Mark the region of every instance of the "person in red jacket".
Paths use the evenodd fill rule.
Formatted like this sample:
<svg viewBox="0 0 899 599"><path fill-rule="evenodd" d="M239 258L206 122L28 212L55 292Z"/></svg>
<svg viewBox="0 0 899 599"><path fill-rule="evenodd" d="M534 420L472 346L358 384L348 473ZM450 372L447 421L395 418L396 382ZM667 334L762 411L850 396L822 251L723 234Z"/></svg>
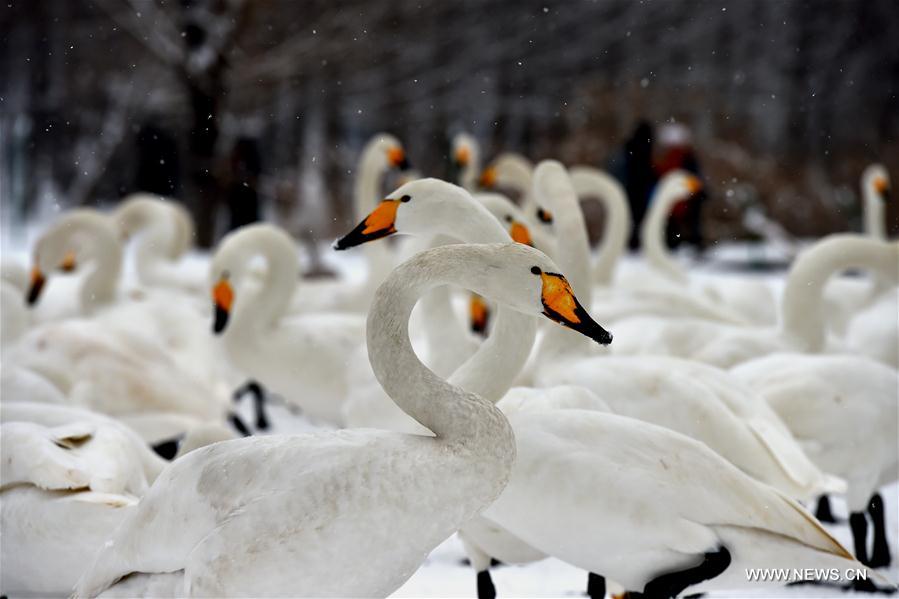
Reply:
<svg viewBox="0 0 899 599"><path fill-rule="evenodd" d="M693 146L691 132L684 124L672 123L661 127L659 135L660 154L655 163L656 174L660 178L670 171L677 169L685 170L692 173L702 180L701 169ZM667 236L669 246L674 247L683 242L691 244L700 250L704 249L705 243L702 231L702 207L707 197L705 183L703 189L685 201L678 204L674 207L668 221Z"/></svg>

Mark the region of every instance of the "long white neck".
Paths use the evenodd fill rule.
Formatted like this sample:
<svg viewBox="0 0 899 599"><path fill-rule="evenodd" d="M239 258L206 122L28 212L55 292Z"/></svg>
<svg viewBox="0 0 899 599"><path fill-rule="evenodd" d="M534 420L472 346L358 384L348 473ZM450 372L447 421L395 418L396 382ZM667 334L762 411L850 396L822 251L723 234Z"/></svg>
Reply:
<svg viewBox="0 0 899 599"><path fill-rule="evenodd" d="M473 194L478 187L477 182L478 177L481 171L480 149L477 143L472 143L469 143L469 160L463 168L460 177L460 185Z"/></svg>
<svg viewBox="0 0 899 599"><path fill-rule="evenodd" d="M491 298L494 283L486 271L494 246L470 245L450 245L421 252L395 269L376 292L367 321L367 340L371 365L374 373L384 390L404 412L435 433L438 442L466 446L474 453L495 464L498 471L508 472L514 459L514 438L508 422L499 410L484 398L456 387L432 372L419 361L412 348L408 334L408 320L415 303L422 294L437 285L457 284Z"/></svg>
<svg viewBox="0 0 899 599"><path fill-rule="evenodd" d="M386 167L385 151L381 145L375 142L370 142L366 147L361 156L354 187L354 209L355 213L354 222L359 222L366 218L376 207L382 198L381 183ZM380 283L389 272L393 262L389 245L385 243L378 244L365 244L362 248L367 264L367 286L372 287Z"/></svg>
<svg viewBox="0 0 899 599"><path fill-rule="evenodd" d="M571 181L579 197L593 197L599 200L603 206L605 214L605 224L596 262L593 269L593 283L604 286L611 286L618 260L625 249L631 225L631 216L626 194L620 183L606 173L595 168L583 166L576 166L569 169Z"/></svg>
<svg viewBox="0 0 899 599"><path fill-rule="evenodd" d="M450 345L466 347L467 324L459 323L453 311L449 286L442 286L425 295L421 300L421 310L426 322L425 333L429 349L438 364L450 364L457 368L450 381L491 401L498 401L511 386L526 360L536 336L536 323L534 319L499 305L496 312L495 323L490 337L481 344L476 352L470 356L446 355L455 350L446 347ZM483 206L472 204L466 212L466 222L452 224L453 236L441 235L435 237L433 247L456 241L464 243L507 243L511 240L502 225Z"/></svg>
<svg viewBox="0 0 899 599"><path fill-rule="evenodd" d="M669 176L662 180L654 193L648 212L641 226L641 240L642 248L645 258L654 269L673 281L680 283L688 283L688 277L686 272L670 253L665 240L665 229L671 209L679 200L683 199L682 193L673 178Z"/></svg>
<svg viewBox="0 0 899 599"><path fill-rule="evenodd" d="M885 209L884 202L875 188L872 180L866 180L863 186L864 233L874 239L883 240L887 239L885 219Z"/></svg>
<svg viewBox="0 0 899 599"><path fill-rule="evenodd" d="M242 285L236 292L234 311L229 324L225 331L225 338L237 342L257 338L263 331L276 325L286 311L297 286L299 278L299 266L296 250L286 235L274 235L265 227L260 227L250 231L244 232L240 249L243 258L248 264L255 256L260 256L264 259L266 266L260 285L254 289L247 289L247 285Z"/></svg>
<svg viewBox="0 0 899 599"><path fill-rule="evenodd" d="M893 284L899 283L899 244L880 241L856 235L832 235L819 242L799 256L790 271L782 299L781 309L782 313L781 328L783 334L801 346L803 350L812 352L823 350L826 339L826 322L824 316L823 289L832 275L851 268L867 269L880 278Z"/></svg>
<svg viewBox="0 0 899 599"><path fill-rule="evenodd" d="M584 305L589 306L592 300L592 283L590 273L590 248L583 214L574 188L564 167L555 161L546 161L535 168L534 175L534 196L539 205L553 213L553 232L556 239L556 253L554 260L565 274L576 295ZM560 353L588 351L590 344L587 338L568 329L554 326L548 329L542 341L540 350L542 355L556 355Z"/></svg>

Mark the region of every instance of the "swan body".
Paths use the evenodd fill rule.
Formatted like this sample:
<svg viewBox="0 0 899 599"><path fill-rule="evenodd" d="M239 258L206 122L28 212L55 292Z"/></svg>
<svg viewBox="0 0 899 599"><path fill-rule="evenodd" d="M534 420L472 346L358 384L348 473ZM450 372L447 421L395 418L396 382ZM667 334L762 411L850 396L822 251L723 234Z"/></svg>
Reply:
<svg viewBox="0 0 899 599"><path fill-rule="evenodd" d="M789 273L781 305L782 320L778 328L752 328L722 325L694 319L663 320L650 318L637 318L615 324L624 339L615 349L622 354L643 354L650 353L680 356L726 368L753 358L784 351L821 352L829 348L822 296L822 290L832 274L851 267L861 267L875 271L885 280L899 281L899 244L882 242L853 235L831 235L800 255Z"/></svg>
<svg viewBox="0 0 899 599"><path fill-rule="evenodd" d="M0 441L4 462L0 487L0 522L3 532L3 542L0 546L0 563L3 569L2 592L12 594L69 594L78 578L89 564L90 558L103 544L126 515L137 503L137 498L152 482L139 451L150 451L125 428L109 421L81 420L48 427L28 421L14 420L30 416L27 412L51 411L50 417L59 417L61 408L39 404L16 403L3 406L3 423L0 427ZM158 469L148 471L154 476L162 469L157 464Z"/></svg>
<svg viewBox="0 0 899 599"><path fill-rule="evenodd" d="M336 424L341 424L341 405L347 394L346 371L350 356L363 344L365 323L362 317L350 314L324 313L286 316L287 307L298 281L299 266L292 240L280 229L265 223L241 228L225 237L217 249L210 267L217 313L214 327L231 362L247 375L301 408L312 418ZM261 285L250 288L242 284L250 261L259 255L265 259L266 269Z"/></svg>
<svg viewBox="0 0 899 599"><path fill-rule="evenodd" d="M811 355L779 353L743 363L732 370L733 374L767 401L803 444L809 457L823 469L848 480L847 502L851 512L863 512L870 497L878 488L899 479L896 448L899 401L895 392L899 386L899 375L896 370L868 359L853 356Z"/></svg>
<svg viewBox="0 0 899 599"><path fill-rule="evenodd" d="M703 444L670 430L618 415L582 410L557 410L510 415L516 435L517 457L510 482L503 494L485 512L485 516L508 529L528 544L579 567L615 580L626 588L642 592L648 583L662 574L692 567L707 554L727 549L730 559L723 572L713 579L688 587L690 592L746 585L744 567L862 567L800 505L744 474Z"/></svg>
<svg viewBox="0 0 899 599"><path fill-rule="evenodd" d="M749 475L778 489L785 494L800 499L810 499L822 493L845 490L845 483L827 474L810 461L787 427L758 394L753 393L727 373L706 365L670 358L648 356L640 359L611 357L571 360L542 368L537 381L539 386L578 385L594 391L614 413L662 426L700 441Z"/></svg>
<svg viewBox="0 0 899 599"><path fill-rule="evenodd" d="M899 368L899 326L884 326L888 323L896 322L899 311L899 289L894 288L886 291L873 304L856 315L849 323L845 338L847 346L852 352L874 359L894 368Z"/></svg>
<svg viewBox="0 0 899 599"><path fill-rule="evenodd" d="M360 429L298 436L272 436L223 442L192 452L169 465L132 515L118 528L111 544L102 550L75 590L78 596L95 595L128 573L183 573L181 594L254 595L281 594L320 596L387 596L411 575L430 550L494 500L505 484L514 459L514 441L506 420L488 401L450 385L425 368L413 354L407 332L409 315L419 295L435 285L455 283L534 316L544 311L545 279L530 270L556 268L543 254L518 244L447 246L423 252L397 268L377 291L368 320L367 336L372 368L387 392L401 407L437 436L427 437ZM231 567L239 559L242 568Z"/></svg>

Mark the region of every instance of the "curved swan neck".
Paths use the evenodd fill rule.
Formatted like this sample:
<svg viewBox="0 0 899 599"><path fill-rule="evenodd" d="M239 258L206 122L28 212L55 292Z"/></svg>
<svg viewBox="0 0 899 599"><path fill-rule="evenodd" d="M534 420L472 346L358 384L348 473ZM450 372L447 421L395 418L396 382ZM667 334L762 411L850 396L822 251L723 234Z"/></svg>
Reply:
<svg viewBox="0 0 899 599"><path fill-rule="evenodd" d="M483 266L488 259L491 246L450 245L423 252L396 268L376 292L367 321L367 341L372 369L384 390L402 410L435 433L439 440L450 443L464 443L476 447L479 453L509 456L509 466L514 455L514 442L508 421L492 404L479 396L456 387L427 369L418 359L413 350L408 336L408 323L411 312L419 297L433 287L448 284L460 285L486 296L491 296L491 281Z"/></svg>
<svg viewBox="0 0 899 599"><path fill-rule="evenodd" d="M450 380L462 388L480 395L490 401L496 402L508 391L526 361L536 334L536 322L531 318L501 305L496 310L495 325L489 338L480 344L476 352L457 368ZM435 236L431 247L436 247L457 241L464 243L506 243L510 241L508 234L500 223L480 204L467 198L458 200L467 204L466 217L463 223L454 222L461 219L447 219L445 224L455 232L452 236L445 233ZM458 322L453 311L448 286L442 286L425 295L421 300L423 313L429 321L425 333L429 348L434 352L447 351L444 346L453 340L443 337L446 333L429 324L437 319L451 319L452 334L465 335L466 325Z"/></svg>
<svg viewBox="0 0 899 599"><path fill-rule="evenodd" d="M820 351L824 346L826 339L826 325L824 317L823 290L830 277L834 274L850 268L865 268L884 280L899 284L899 244L875 240L856 235L832 235L818 243L798 257L789 273L782 300L782 315L781 328L783 333L803 346L805 351Z"/></svg>
<svg viewBox="0 0 899 599"><path fill-rule="evenodd" d="M237 299L231 323L225 331L226 338L242 338L246 333L255 334L262 330L276 325L286 312L299 280L299 265L295 248L286 234L276 234L265 225L255 229L244 231L239 248L246 266L255 256L262 256L266 264L266 269L258 289L243 291L247 286L243 286L238 293L243 293L245 297Z"/></svg>
<svg viewBox="0 0 899 599"><path fill-rule="evenodd" d="M161 200L135 200L127 204L120 212L119 216L132 224L131 233L137 236L135 255L136 272L141 283L145 285L155 285L159 283L159 269L162 264L170 262L181 253L179 246L180 231L176 217Z"/></svg>
<svg viewBox="0 0 899 599"><path fill-rule="evenodd" d="M631 216L626 194L620 183L606 173L594 168L581 166L572 168L569 172L572 183L579 197L596 197L604 207L605 215L604 229L598 252L598 256L593 269L593 282L606 287L612 283L618 261L626 246L631 223Z"/></svg>
<svg viewBox="0 0 899 599"><path fill-rule="evenodd" d="M670 254L665 239L665 229L672 206L681 199L674 184L674 179L668 176L658 186L653 196L648 213L641 227L641 244L646 259L651 266L670 279L676 282L683 283L687 282L688 278L684 270Z"/></svg>
<svg viewBox="0 0 899 599"><path fill-rule="evenodd" d="M114 301L122 267L122 250L111 222L104 215L85 209L71 211L47 234L47 238L64 252L76 250L79 256L83 256L84 262L91 265L91 271L83 280L79 295L82 313L91 314L97 309ZM40 265L45 269L53 265Z"/></svg>
<svg viewBox="0 0 899 599"><path fill-rule="evenodd" d="M514 384L515 379L527 361L536 337L537 323L536 319L507 308L500 306L490 335L470 358L455 371L449 379L451 383L476 394L494 403L500 400Z"/></svg>

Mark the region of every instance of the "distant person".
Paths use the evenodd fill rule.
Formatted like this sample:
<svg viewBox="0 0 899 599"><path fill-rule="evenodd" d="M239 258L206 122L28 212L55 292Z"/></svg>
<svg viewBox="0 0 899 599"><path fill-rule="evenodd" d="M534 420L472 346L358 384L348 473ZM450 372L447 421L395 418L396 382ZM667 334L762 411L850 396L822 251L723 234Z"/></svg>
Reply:
<svg viewBox="0 0 899 599"><path fill-rule="evenodd" d="M696 175L699 179L703 179L697 156L693 147L690 130L684 124L672 123L660 128L659 143L661 147L661 154L655 166L656 174L660 178L672 170L681 169ZM705 187L682 203L675 205L669 218L666 232L668 245L673 248L683 242L693 245L700 251L704 249L705 242L702 230L702 208L707 198Z"/></svg>
<svg viewBox="0 0 899 599"><path fill-rule="evenodd" d="M137 171L135 177L135 186L138 191L143 191L170 197L177 197L180 191L180 180L178 147L175 139L160 127L152 123L146 123L139 130L136 137L137 153Z"/></svg>
<svg viewBox="0 0 899 599"><path fill-rule="evenodd" d="M626 142L624 148L624 185L628 195L633 221L629 244L632 249L640 247L640 229L642 221L645 216L651 192L657 180L652 161L653 149L653 129L649 122L644 120L639 122L631 136Z"/></svg>
<svg viewBox="0 0 899 599"><path fill-rule="evenodd" d="M230 220L229 231L260 220L260 204L258 192L259 177L261 173L261 158L257 142L253 139L246 137L237 139L230 156L230 182L227 193L227 198L230 214Z"/></svg>

